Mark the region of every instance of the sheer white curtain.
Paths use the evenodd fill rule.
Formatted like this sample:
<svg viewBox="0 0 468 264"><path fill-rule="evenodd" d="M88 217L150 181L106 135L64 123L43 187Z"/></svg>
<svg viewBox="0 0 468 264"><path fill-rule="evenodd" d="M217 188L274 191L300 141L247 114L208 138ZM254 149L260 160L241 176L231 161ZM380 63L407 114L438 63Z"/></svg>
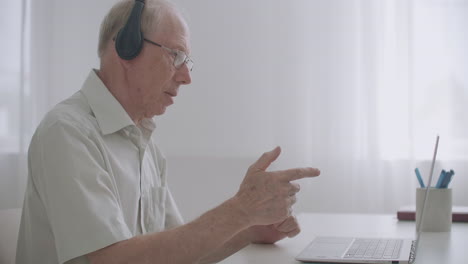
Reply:
<svg viewBox="0 0 468 264"><path fill-rule="evenodd" d="M37 126L47 111L57 103L78 90L84 77L92 67L98 67L95 48L97 41L96 35L105 10L116 1L111 0L102 2L98 8L88 8L95 2L90 0L86 7L80 6L81 2L69 1L43 0L33 1L23 0L21 1L4 1L0 10L0 33L3 37L1 42L2 58L0 62L0 180L0 209L17 208L22 206L27 174L27 152L30 140ZM80 39L89 39L89 47L85 46ZM88 14L91 18L84 19L84 14ZM89 10L78 13L80 8Z"/></svg>
<svg viewBox="0 0 468 264"><path fill-rule="evenodd" d="M408 71L409 67L410 7L408 1L335 1L327 2L303 1L297 5L291 4L289 17L301 17L295 24L287 26L291 36L287 40L297 46L293 50L301 55L287 61L284 67L297 73L289 76L284 85L289 84L286 89L278 88L282 91L277 105L281 106L285 97L290 101L279 114L277 139L290 155L281 161L285 163L309 164L321 168L322 176L316 179L303 181L303 186L298 207L304 210L354 212L391 212L403 204L412 202L415 185L412 169L415 165L411 156L392 158L388 153L389 140L402 146L410 144L409 131L400 126L409 123L407 108L409 104L406 93L410 90ZM288 50L283 57L291 58ZM398 124L386 128L392 122ZM430 157L429 151L425 157Z"/></svg>
<svg viewBox="0 0 468 264"><path fill-rule="evenodd" d="M280 144L284 152L272 167L280 169L297 166L312 165L322 169L322 177L303 181L297 211L383 212L393 213L401 206L414 203L416 184L414 168L419 167L426 179L436 135L440 133L441 139L436 173L442 169L454 169L457 175L453 183L455 204L468 205L465 188L467 169L466 148L460 146L456 152L452 147L453 136L445 130L441 120L454 118L453 114L446 111L444 117L432 102L441 96L431 93L426 82L448 70L450 64L442 64L440 58L448 57L459 62L452 64L456 70L467 65L463 57L463 20L467 13L465 2L448 0L432 1L381 0L328 0L318 1L298 0L294 1L245 1L233 2L207 1L207 6L179 0L189 15L196 63L192 87L182 88L177 104L162 120L160 134L164 148L173 159L171 166L179 185L189 182L188 186L202 188L207 193L214 192L212 186L233 191L242 178L243 169L263 151ZM177 164L187 159L177 159L180 155L201 157L185 170L177 168ZM443 109L464 109L462 94L453 96L460 101L451 105L445 104ZM234 173L226 173L218 164L229 158ZM193 187L187 187L176 194L194 193ZM211 167L216 176L204 176ZM215 205L217 198L203 200ZM429 106L429 110L419 111L423 105ZM209 188L201 182L214 182ZM435 32L434 26L445 28ZM192 194L192 203L199 197ZM450 47L457 44L457 51ZM226 175L220 181L220 173ZM180 109L181 104L189 106Z"/></svg>
<svg viewBox="0 0 468 264"><path fill-rule="evenodd" d="M26 170L24 166L25 162L25 152L30 138L33 125L31 116L32 110L32 96L29 84L29 38L28 1L24 0L22 1L8 1L2 2L2 7L0 10L0 33L2 37L0 49L2 50L2 58L0 61L0 166L1 170L0 177L0 209L16 208L21 206L20 202L23 196Z"/></svg>
<svg viewBox="0 0 468 264"><path fill-rule="evenodd" d="M278 78L285 82L277 88L282 92L278 102L277 139L291 152L295 152L284 163L304 162L321 167L323 176L312 181L304 181L299 207L304 210L359 212L395 212L400 206L413 203L416 185L414 167L420 167L426 180L436 135L441 134L441 144L435 178L442 168L456 170L457 176L453 183L455 204L468 205L466 191L468 162L466 142L468 138L466 117L468 84L465 74L468 64L466 48L467 32L463 27L468 16L468 1L436 0L404 1L364 1L334 1L325 5L331 9L316 9L317 1L302 2L296 6L292 2L289 10L281 10L301 19L288 28L291 35L285 39L295 47L291 50L301 55L293 58L287 50L284 68L296 73Z"/></svg>

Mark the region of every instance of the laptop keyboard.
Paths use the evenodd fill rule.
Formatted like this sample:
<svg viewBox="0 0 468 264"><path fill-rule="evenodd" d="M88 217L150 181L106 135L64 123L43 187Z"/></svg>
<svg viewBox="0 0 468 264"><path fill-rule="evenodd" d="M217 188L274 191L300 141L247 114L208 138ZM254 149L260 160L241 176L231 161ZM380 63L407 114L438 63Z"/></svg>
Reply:
<svg viewBox="0 0 468 264"><path fill-rule="evenodd" d="M344 258L357 258L364 259L362 258L377 259L394 259L398 258L403 241L398 239L356 239L348 250L345 254Z"/></svg>

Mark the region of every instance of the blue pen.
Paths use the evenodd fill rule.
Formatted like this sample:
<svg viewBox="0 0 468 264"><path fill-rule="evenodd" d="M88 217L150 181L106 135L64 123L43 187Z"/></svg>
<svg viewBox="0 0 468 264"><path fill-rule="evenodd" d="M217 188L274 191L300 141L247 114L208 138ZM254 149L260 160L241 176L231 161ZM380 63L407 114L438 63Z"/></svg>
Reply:
<svg viewBox="0 0 468 264"><path fill-rule="evenodd" d="M436 188L442 188L442 184L445 180L446 177L447 179L447 172L444 170L442 170L436 185Z"/></svg>
<svg viewBox="0 0 468 264"><path fill-rule="evenodd" d="M452 171L446 173L446 178L445 176L444 180L441 185L441 188L448 188L448 186L454 174L453 170L450 170Z"/></svg>
<svg viewBox="0 0 468 264"><path fill-rule="evenodd" d="M421 187L421 188L425 188L425 185L422 178L418 168L415 168L415 173L419 182L419 183Z"/></svg>
<svg viewBox="0 0 468 264"><path fill-rule="evenodd" d="M448 189L448 186L453 178L454 174L455 174L453 170L450 171L451 174L449 179L447 183L447 186L446 186Z"/></svg>

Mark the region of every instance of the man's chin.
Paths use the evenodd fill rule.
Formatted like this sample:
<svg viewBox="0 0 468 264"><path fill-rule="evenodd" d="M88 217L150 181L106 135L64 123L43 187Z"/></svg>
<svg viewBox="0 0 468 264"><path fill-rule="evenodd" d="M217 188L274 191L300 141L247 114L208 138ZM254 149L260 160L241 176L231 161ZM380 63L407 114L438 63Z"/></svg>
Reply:
<svg viewBox="0 0 468 264"><path fill-rule="evenodd" d="M154 115L154 116L158 116L163 115L166 111L167 107L162 107L156 111Z"/></svg>

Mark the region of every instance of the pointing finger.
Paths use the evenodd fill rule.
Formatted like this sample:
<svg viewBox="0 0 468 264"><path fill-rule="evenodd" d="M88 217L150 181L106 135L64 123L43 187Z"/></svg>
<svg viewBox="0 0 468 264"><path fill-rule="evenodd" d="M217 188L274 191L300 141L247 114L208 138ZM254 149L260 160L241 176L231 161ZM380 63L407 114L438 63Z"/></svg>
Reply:
<svg viewBox="0 0 468 264"><path fill-rule="evenodd" d="M283 181L292 181L304 178L311 177L315 177L320 175L320 170L316 168L296 168L294 169L290 169L276 172Z"/></svg>

